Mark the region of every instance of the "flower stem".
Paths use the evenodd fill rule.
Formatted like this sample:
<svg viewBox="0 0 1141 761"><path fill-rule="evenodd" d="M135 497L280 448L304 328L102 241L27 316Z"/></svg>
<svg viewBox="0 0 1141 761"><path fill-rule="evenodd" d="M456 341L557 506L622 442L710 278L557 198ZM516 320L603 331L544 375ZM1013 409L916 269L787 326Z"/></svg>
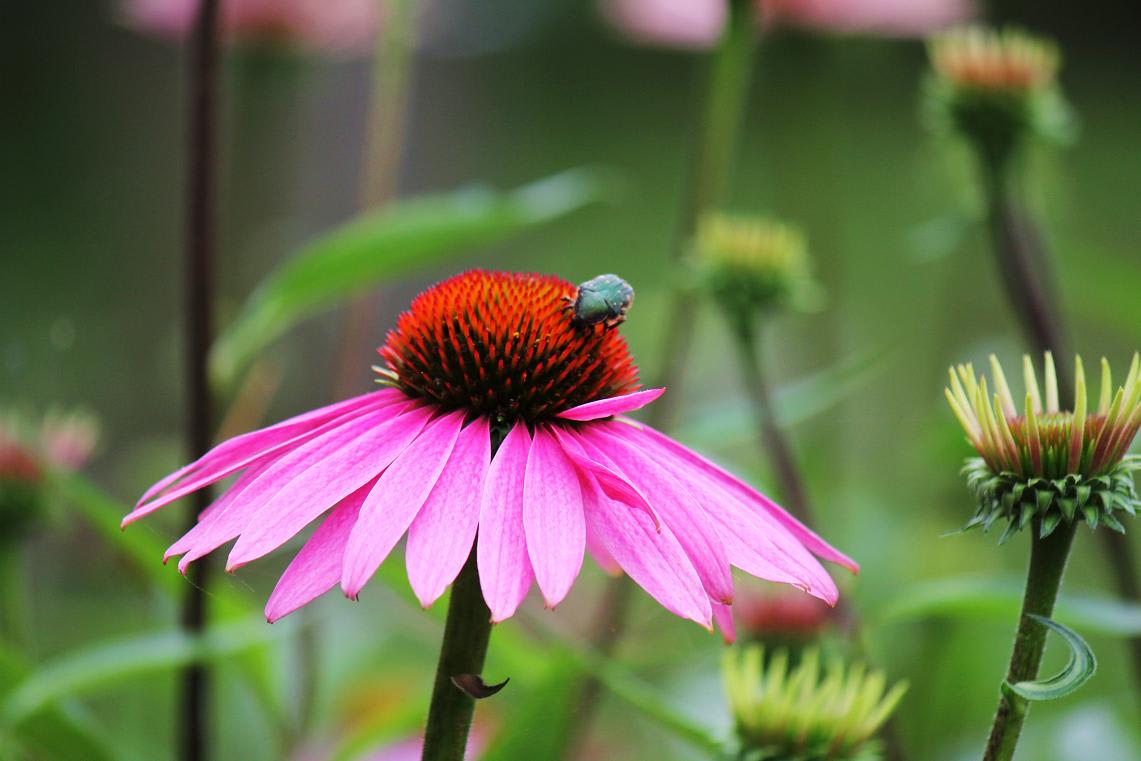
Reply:
<svg viewBox="0 0 1141 761"><path fill-rule="evenodd" d="M730 180L739 133L745 116L758 32L754 0L731 0L728 22L709 65L697 117L691 158L671 249L671 260L676 264L685 256L701 214L719 202L725 193ZM669 385L672 391L660 399L650 408L648 422L658 428L668 428L674 413L687 356L692 342L697 296L684 288L675 287L671 296L657 377L659 383ZM592 650L607 658L612 654L623 636L633 593L633 583L624 575L609 582L591 627L590 644ZM588 732L601 687L597 679L587 677L581 682L571 725L567 728L560 758L573 758Z"/></svg>
<svg viewBox="0 0 1141 761"><path fill-rule="evenodd" d="M382 207L395 197L407 117L418 8L418 0L391 0L385 4L387 16L377 39L372 78L372 97L367 118L360 192L360 209L365 211ZM346 308L339 347L334 391L336 398L343 398L357 392L365 368L359 360L363 346L372 331L372 321L380 302L377 294L369 294L352 300Z"/></svg>
<svg viewBox="0 0 1141 761"><path fill-rule="evenodd" d="M207 363L212 331L212 295L215 234L215 206L217 78L219 1L203 0L198 9L191 40L187 117L188 121L188 181L186 199L186 241L185 320L186 382L188 394L187 447L192 460L209 450L212 430L211 399ZM181 674L179 724L180 758L184 761L200 761L208 756L207 744L209 704L208 675L204 665L194 664L185 668ZM182 628L195 635L206 627L206 593L208 562L198 562L187 572L190 583L181 613ZM196 492L189 507L187 531L196 524L198 515L210 502L210 491L203 489Z"/></svg>
<svg viewBox="0 0 1141 761"><path fill-rule="evenodd" d="M1035 614L1045 617L1051 617L1078 522L1062 522L1047 538L1039 538L1040 520L1036 518L1033 523L1030 561L1020 620L1016 635L1006 682L1011 684L1036 679L1045 647L1047 628L1028 616ZM984 756L982 761L1009 761L1012 757L1029 708L1029 701L1003 688Z"/></svg>
<svg viewBox="0 0 1141 761"><path fill-rule="evenodd" d="M23 589L22 558L21 548L17 542L0 541L0 641L17 647L24 644L26 628L25 605L26 600Z"/></svg>
<svg viewBox="0 0 1141 761"><path fill-rule="evenodd" d="M476 561L476 551L474 546L467 562L452 586L445 628L426 727L422 761L463 761L476 701L451 681L455 675L481 673L489 642L491 629L491 615L482 595Z"/></svg>
<svg viewBox="0 0 1141 761"><path fill-rule="evenodd" d="M1038 352L1051 351L1060 361L1055 363L1062 395L1072 395L1073 388L1067 359L1071 353L1065 339L1065 331L1043 239L1035 224L1019 203L1010 176L1009 164L984 161L981 168L987 194L988 220L996 261L1001 278L1009 298L1016 308L1018 317L1027 340ZM1128 537L1108 530L1098 532L1119 597L1134 603L1141 602L1141 585L1139 581L1138 564ZM1136 687L1141 693L1141 636L1133 636L1128 640Z"/></svg>

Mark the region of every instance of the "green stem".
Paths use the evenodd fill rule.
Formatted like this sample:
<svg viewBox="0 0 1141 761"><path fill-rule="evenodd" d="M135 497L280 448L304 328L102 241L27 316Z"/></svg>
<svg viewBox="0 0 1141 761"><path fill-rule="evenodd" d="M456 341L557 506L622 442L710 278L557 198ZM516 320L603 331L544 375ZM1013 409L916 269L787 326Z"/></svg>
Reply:
<svg viewBox="0 0 1141 761"><path fill-rule="evenodd" d="M367 121L360 190L360 206L362 211L380 208L391 201L396 194L407 117L418 11L418 0L390 0L386 5L387 16L377 40L372 79L372 97ZM380 300L375 293L352 300L346 308L338 352L334 391L338 399L357 393L366 368L360 361L361 351L369 342L373 319Z"/></svg>
<svg viewBox="0 0 1141 761"><path fill-rule="evenodd" d="M1036 679L1045 647L1047 629L1028 615L1035 614L1049 618L1052 614L1078 522L1061 523L1052 534L1043 539L1039 538L1040 520L1035 518L1033 526L1030 562L1019 625L1016 634L1006 682L1010 684ZM1029 708L1029 701L1003 688L984 756L982 761L1009 761L1012 757Z"/></svg>
<svg viewBox="0 0 1141 761"><path fill-rule="evenodd" d="M686 256L701 215L721 202L728 189L740 132L744 122L758 34L754 0L732 0L726 29L710 63L705 94L698 116L688 180L685 185L671 253L674 263L679 262ZM697 297L688 289L675 288L671 298L658 377L661 382L669 381L672 392L656 402L650 412L650 424L666 428L680 398L678 390L692 339Z"/></svg>
<svg viewBox="0 0 1141 761"><path fill-rule="evenodd" d="M476 561L475 547L451 589L447 616L427 722L422 761L463 761L476 701L451 681L454 676L481 673L489 642L491 629L491 615L482 595Z"/></svg>

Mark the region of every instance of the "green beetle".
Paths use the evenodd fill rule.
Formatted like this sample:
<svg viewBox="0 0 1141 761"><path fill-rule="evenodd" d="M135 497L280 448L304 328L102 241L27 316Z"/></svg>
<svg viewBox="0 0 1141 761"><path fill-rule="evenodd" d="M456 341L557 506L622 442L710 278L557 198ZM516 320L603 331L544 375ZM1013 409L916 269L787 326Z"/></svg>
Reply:
<svg viewBox="0 0 1141 761"><path fill-rule="evenodd" d="M634 290L626 281L614 274L603 274L580 284L574 296L564 297L567 303L566 308L573 313L572 321L577 324L588 326L604 323L607 329L613 328L625 321L627 313L634 299Z"/></svg>

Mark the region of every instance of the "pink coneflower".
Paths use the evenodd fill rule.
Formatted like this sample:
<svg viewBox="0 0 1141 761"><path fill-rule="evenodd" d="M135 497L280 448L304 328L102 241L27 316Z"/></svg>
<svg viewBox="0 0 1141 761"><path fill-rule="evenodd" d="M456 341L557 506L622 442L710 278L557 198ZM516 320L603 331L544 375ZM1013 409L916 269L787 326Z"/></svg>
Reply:
<svg viewBox="0 0 1141 761"><path fill-rule="evenodd" d="M856 569L857 565L744 482L657 431L622 415L656 400L663 389L639 390L637 369L618 330L575 320L566 303L577 292L569 282L543 275L471 271L439 283L415 298L379 351L386 367L376 369L387 387L224 442L147 491L124 525L231 474L239 478L166 553L181 557L180 568L237 538L226 565L230 571L276 550L316 519L326 516L281 577L266 606L267 619L275 621L338 585L354 599L405 533L408 580L423 606L431 605L456 577L475 546L479 582L493 622L512 616L535 581L548 608L558 605L570 590L587 550L603 567L621 569L671 612L710 628L713 618L725 619L733 599L732 565L758 577L795 586L834 604L837 587L813 555Z"/></svg>
<svg viewBox="0 0 1141 761"><path fill-rule="evenodd" d="M759 14L763 27L792 26L833 34L863 34L897 37L923 36L971 16L970 0L765 0L759 3ZM717 42L728 17L726 0L598 0L602 14L620 33L638 42L672 47L709 48Z"/></svg>
<svg viewBox="0 0 1141 761"><path fill-rule="evenodd" d="M373 0L221 0L221 22L224 36L232 42L278 45L339 53L367 52L371 49L379 19L379 4ZM123 9L127 22L144 32L179 40L188 35L199 6L199 0L124 0Z"/></svg>

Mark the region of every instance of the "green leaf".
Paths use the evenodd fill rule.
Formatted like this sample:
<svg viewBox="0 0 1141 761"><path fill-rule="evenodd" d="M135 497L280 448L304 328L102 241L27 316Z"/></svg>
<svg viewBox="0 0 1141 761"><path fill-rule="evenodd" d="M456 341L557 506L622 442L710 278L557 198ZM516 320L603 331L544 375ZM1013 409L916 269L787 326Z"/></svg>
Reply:
<svg viewBox="0 0 1141 761"><path fill-rule="evenodd" d="M1023 582L1014 578L998 579L990 577L970 576L925 581L908 586L893 594L890 601L870 614L869 620L879 625L940 617L1008 621L1016 619L1019 614L1023 591ZM1128 637L1141 636L1141 605L1103 596L1069 594L1063 593L1057 600L1055 616L1085 630L1111 636Z"/></svg>
<svg viewBox="0 0 1141 761"><path fill-rule="evenodd" d="M1092 677L1096 670L1096 659L1093 652L1085 641L1073 630L1048 618L1030 613L1031 618L1059 634L1070 648L1070 658L1065 668L1057 674L1044 680L1018 682L1013 684L1005 683L1004 688L1028 700L1038 702L1058 699L1073 693Z"/></svg>
<svg viewBox="0 0 1141 761"><path fill-rule="evenodd" d="M115 761L120 758L109 741L101 735L97 728L77 707L67 701L59 705L46 706L27 715L7 728L7 733L17 746L38 752L48 758L69 759L83 759L87 761ZM0 642L0 702L5 699L13 687L26 677L31 669L19 653ZM4 757L5 746L0 736L0 757Z"/></svg>
<svg viewBox="0 0 1141 761"><path fill-rule="evenodd" d="M480 245L489 245L577 210L601 197L605 186L601 175L594 171L578 169L560 173L503 194L481 187L399 201L356 218L308 244L267 277L252 294L233 323L218 338L211 352L211 374L215 383L226 387L258 352L300 320L364 292L386 280L449 256L455 256Z"/></svg>
<svg viewBox="0 0 1141 761"><path fill-rule="evenodd" d="M38 666L17 683L0 705L0 725L14 725L61 700L112 682L180 667L192 663L216 660L263 645L284 633L284 627L272 628L260 619L212 627L197 638L177 630L131 636L81 647Z"/></svg>

